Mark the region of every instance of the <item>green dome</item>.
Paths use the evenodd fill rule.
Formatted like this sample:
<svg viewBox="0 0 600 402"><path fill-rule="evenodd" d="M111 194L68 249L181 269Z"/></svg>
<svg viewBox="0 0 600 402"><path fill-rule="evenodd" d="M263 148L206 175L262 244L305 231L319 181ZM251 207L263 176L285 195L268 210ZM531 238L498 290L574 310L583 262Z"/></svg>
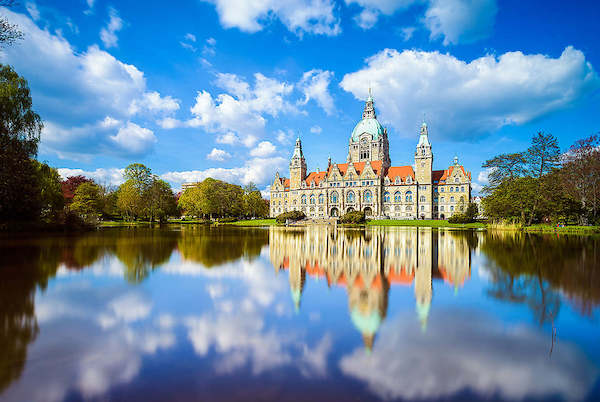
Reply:
<svg viewBox="0 0 600 402"><path fill-rule="evenodd" d="M384 134L384 130L382 126L377 119L373 118L363 118L355 127L352 133L352 138L351 136L353 142L358 142L360 135L366 132L371 135L373 140L377 140L377 139Z"/></svg>
<svg viewBox="0 0 600 402"><path fill-rule="evenodd" d="M366 316L361 313L357 308L356 308L351 311L351 319L356 328L363 334L372 335L376 333L381 324L382 319L381 318L377 311L374 311L370 314Z"/></svg>

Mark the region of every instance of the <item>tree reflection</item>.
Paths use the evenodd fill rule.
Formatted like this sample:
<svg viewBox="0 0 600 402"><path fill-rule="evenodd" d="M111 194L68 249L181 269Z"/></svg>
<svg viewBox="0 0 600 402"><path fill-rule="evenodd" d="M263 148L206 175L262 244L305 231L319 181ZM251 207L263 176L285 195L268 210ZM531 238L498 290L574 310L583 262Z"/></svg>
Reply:
<svg viewBox="0 0 600 402"><path fill-rule="evenodd" d="M488 291L488 294L498 299L516 303L523 303L527 304L540 324L550 322L557 317L560 309L560 293L566 295L581 313L589 315L600 302L600 271L596 268L600 265L599 238L576 236L555 236L531 234L515 232L487 232L482 248L490 263L488 267L493 285Z"/></svg>

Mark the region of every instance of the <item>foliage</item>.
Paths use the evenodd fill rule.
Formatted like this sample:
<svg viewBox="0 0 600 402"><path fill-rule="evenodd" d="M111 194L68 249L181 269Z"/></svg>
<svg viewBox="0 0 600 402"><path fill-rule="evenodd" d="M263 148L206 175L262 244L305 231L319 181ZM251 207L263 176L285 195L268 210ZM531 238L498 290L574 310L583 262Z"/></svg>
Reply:
<svg viewBox="0 0 600 402"><path fill-rule="evenodd" d="M70 204L73 200L73 198L78 187L80 184L88 182L92 182L94 181L82 175L75 176L69 176L62 182L61 186L65 203Z"/></svg>
<svg viewBox="0 0 600 402"><path fill-rule="evenodd" d="M164 222L169 216L173 216L177 214L177 206L174 195L169 184L163 180L155 179L148 190L147 200L148 204L148 213L150 217L150 221L153 221L156 217L160 222Z"/></svg>
<svg viewBox="0 0 600 402"><path fill-rule="evenodd" d="M31 162L35 165L36 173L37 185L39 193L39 197L41 204L40 217L43 222L49 223L57 221L58 217L64 206L64 200L61 185L61 180L57 170L43 163L34 160Z"/></svg>
<svg viewBox="0 0 600 402"><path fill-rule="evenodd" d="M208 178L194 186L187 188L180 197L178 204L184 215L195 217L203 216L218 217L238 217L243 216L246 212L250 216L259 216L262 212L259 207L252 204L246 204L245 201L254 200L256 193L261 194L256 190L251 190L246 194L240 186L231 184L218 180Z"/></svg>
<svg viewBox="0 0 600 402"><path fill-rule="evenodd" d="M244 188L243 203L243 215L247 217L265 217L268 215L269 211L268 205L265 202L260 192L253 183L251 183Z"/></svg>
<svg viewBox="0 0 600 402"><path fill-rule="evenodd" d="M489 170L488 179L488 183L484 188L484 192L489 193L503 182L506 181L511 181L522 176L525 172L525 163L526 161L523 153L513 153L511 154L502 154L490 159L483 163L482 167Z"/></svg>
<svg viewBox="0 0 600 402"><path fill-rule="evenodd" d="M365 213L362 211L353 211L347 213L340 217L340 223L345 224L360 224L365 222Z"/></svg>
<svg viewBox="0 0 600 402"><path fill-rule="evenodd" d="M0 47L12 44L16 41L23 38L23 33L19 30L18 26L10 23L6 18L7 17L0 16ZM0 0L0 6L6 7L10 7L15 5L15 0Z"/></svg>
<svg viewBox="0 0 600 402"><path fill-rule="evenodd" d="M43 125L41 119L32 109L32 101L29 88L26 80L18 75L10 66L0 65L0 212L0 221L28 221L38 219L42 207L40 197L40 191L35 163L31 159L37 154L37 147Z"/></svg>
<svg viewBox="0 0 600 402"><path fill-rule="evenodd" d="M101 215L102 205L102 198L100 186L92 182L85 182L77 187L70 209L81 217L84 222L91 223L96 223Z"/></svg>
<svg viewBox="0 0 600 402"><path fill-rule="evenodd" d="M130 179L126 181L119 187L117 195L117 207L119 211L126 220L134 220L141 217L143 214L145 206L145 201L142 194L137 190L134 180Z"/></svg>
<svg viewBox="0 0 600 402"><path fill-rule="evenodd" d="M305 218L307 216L301 211L289 211L281 214L276 217L276 222L280 224L284 224L288 221L292 221L292 222L300 220Z"/></svg>
<svg viewBox="0 0 600 402"><path fill-rule="evenodd" d="M459 224L474 223L478 214L478 206L474 203L469 203L465 211L461 213L456 213L451 216L448 220L449 223L455 224Z"/></svg>
<svg viewBox="0 0 600 402"><path fill-rule="evenodd" d="M431 227L435 228L446 227L475 228L484 228L487 226L483 223L479 222L464 224L452 224L445 220L406 220L387 219L383 220L369 220L366 225L373 226L389 226L412 227Z"/></svg>

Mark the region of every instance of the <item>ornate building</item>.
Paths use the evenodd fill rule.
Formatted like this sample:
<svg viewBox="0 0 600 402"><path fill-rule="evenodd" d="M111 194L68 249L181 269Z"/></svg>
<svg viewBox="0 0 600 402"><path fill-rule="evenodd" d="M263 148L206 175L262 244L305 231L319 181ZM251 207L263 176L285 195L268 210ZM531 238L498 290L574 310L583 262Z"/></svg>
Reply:
<svg viewBox="0 0 600 402"><path fill-rule="evenodd" d="M388 131L377 120L373 98L369 93L361 119L354 128L349 141L347 163L334 164L329 157L326 171L308 172L300 138L297 139L289 167L289 178L281 177L278 171L271 187L270 216L276 216L284 212L296 210L304 212L308 217L317 218L335 217L350 211L361 210L371 217L399 219L446 219L456 212L464 210L470 200L471 190L471 175L454 157L454 163L445 170L433 170L433 155L426 122L422 124L416 148L414 166L391 166L389 151Z"/></svg>

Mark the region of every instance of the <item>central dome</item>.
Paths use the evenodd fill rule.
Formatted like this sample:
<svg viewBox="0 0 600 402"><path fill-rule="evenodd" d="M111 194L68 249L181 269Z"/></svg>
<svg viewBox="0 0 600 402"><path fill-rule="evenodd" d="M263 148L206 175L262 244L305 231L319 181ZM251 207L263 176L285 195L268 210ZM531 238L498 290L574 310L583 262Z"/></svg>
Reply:
<svg viewBox="0 0 600 402"><path fill-rule="evenodd" d="M360 135L366 132L372 136L372 140L376 140L384 134L384 130L382 126L376 118L364 118L359 121L353 130L351 138L353 142L358 142Z"/></svg>

